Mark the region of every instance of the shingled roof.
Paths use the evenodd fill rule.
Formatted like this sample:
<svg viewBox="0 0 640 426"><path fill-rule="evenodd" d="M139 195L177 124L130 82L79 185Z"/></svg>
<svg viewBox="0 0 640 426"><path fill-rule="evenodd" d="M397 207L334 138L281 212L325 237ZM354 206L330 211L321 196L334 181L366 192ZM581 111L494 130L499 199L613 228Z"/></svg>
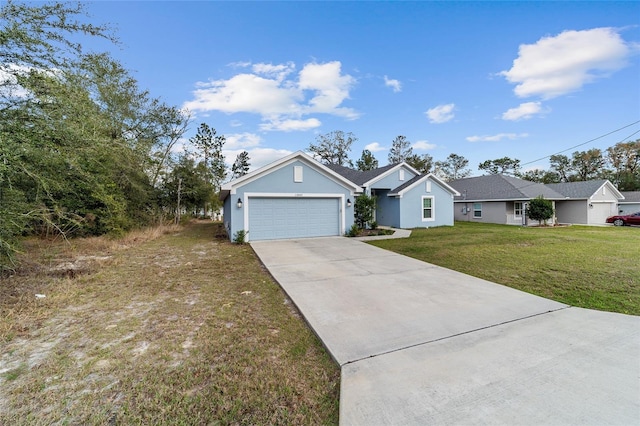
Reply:
<svg viewBox="0 0 640 426"><path fill-rule="evenodd" d="M398 163L392 164L372 170L367 171L363 171L357 170L343 166L339 165L327 165L328 168L344 177L352 182L362 186L362 185L366 183L389 170L398 165Z"/></svg>
<svg viewBox="0 0 640 426"><path fill-rule="evenodd" d="M621 193L624 197L624 202L635 203L640 203L640 191L622 191Z"/></svg>
<svg viewBox="0 0 640 426"><path fill-rule="evenodd" d="M588 199L599 190L602 186L606 184L607 180L593 180L589 181L569 182L562 183L550 184L545 185L566 197L573 199Z"/></svg>
<svg viewBox="0 0 640 426"><path fill-rule="evenodd" d="M542 184L524 180L500 174L493 174L484 176L460 179L449 182L449 185L459 192L461 195L455 197L455 201L460 201L464 200L471 201L510 200L527 200L542 196L546 199L557 200L566 198L565 196Z"/></svg>

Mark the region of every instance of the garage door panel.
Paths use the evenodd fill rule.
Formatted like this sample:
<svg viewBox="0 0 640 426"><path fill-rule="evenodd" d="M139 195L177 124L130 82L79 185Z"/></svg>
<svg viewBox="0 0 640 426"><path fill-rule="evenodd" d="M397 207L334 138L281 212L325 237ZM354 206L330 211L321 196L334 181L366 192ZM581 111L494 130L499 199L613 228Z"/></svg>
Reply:
<svg viewBox="0 0 640 426"><path fill-rule="evenodd" d="M249 197L249 239L254 240L296 238L339 235L340 231L339 198L267 198Z"/></svg>

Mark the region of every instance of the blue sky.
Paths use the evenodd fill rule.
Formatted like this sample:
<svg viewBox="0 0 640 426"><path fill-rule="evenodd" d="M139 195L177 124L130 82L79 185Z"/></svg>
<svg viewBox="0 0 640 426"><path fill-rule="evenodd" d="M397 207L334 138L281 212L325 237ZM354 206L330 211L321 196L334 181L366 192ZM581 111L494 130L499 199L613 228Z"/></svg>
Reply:
<svg viewBox="0 0 640 426"><path fill-rule="evenodd" d="M306 150L318 135L337 130L354 133L358 140L352 147L351 156L355 163L365 148L373 152L381 166L387 164L388 149L396 136L403 135L413 144L414 153L431 155L435 160L444 160L451 152L466 157L475 176L479 162L506 156L525 162L524 168L548 168L548 160L541 158L570 148L640 120L640 2L90 2L87 9L96 22L112 24L123 45L119 47L98 45L92 47L109 50L131 71L142 87L168 103L190 109L194 119L188 138L203 121L227 137L225 153L230 163L241 150L248 150L253 169L297 150ZM620 141L640 139L640 122L567 152L608 147Z"/></svg>

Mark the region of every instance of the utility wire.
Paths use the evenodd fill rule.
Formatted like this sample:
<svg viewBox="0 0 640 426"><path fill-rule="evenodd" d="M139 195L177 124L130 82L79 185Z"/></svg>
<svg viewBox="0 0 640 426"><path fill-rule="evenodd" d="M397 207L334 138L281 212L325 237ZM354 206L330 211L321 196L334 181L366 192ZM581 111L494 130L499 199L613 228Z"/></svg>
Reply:
<svg viewBox="0 0 640 426"><path fill-rule="evenodd" d="M587 144L615 133L637 124L640 123L640 120L634 122L619 128L608 133L579 144L558 152L524 163L521 163L521 166L531 164L550 157L554 155L557 155L562 153L576 148ZM630 135L624 138L621 142L640 132L639 129Z"/></svg>

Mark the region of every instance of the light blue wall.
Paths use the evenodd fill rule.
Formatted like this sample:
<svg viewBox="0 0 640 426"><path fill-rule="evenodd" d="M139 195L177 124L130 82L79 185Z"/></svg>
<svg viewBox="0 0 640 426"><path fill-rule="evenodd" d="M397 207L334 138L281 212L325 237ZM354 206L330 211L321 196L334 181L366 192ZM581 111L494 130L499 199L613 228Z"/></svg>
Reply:
<svg viewBox="0 0 640 426"><path fill-rule="evenodd" d="M400 186L410 180L416 176L416 174L411 172L409 169L403 168L405 171L404 176L404 180L399 180L399 171L397 170L393 171L390 175L386 176L378 181L374 182L370 187L374 189L378 188L385 189L394 189Z"/></svg>
<svg viewBox="0 0 640 426"><path fill-rule="evenodd" d="M237 208L236 204L239 197L243 202L245 193L318 194L343 194L345 200L350 199L353 206L347 207L345 203L342 207L345 211L345 228L343 232L347 232L354 222L353 205L355 199L354 194L347 188L303 161L297 160L263 175L237 188L235 194L230 194L224 202L224 222L230 224L228 229L230 240L240 230L244 230L244 210L248 207ZM303 182L294 182L294 166L303 166Z"/></svg>
<svg viewBox="0 0 640 426"><path fill-rule="evenodd" d="M442 226L454 226L453 195L440 186L433 180L431 184L431 192L426 192L426 181L420 183L407 192L405 192L400 200L400 228L407 228L429 227ZM422 221L422 196L434 196L434 210L435 216L433 221Z"/></svg>

